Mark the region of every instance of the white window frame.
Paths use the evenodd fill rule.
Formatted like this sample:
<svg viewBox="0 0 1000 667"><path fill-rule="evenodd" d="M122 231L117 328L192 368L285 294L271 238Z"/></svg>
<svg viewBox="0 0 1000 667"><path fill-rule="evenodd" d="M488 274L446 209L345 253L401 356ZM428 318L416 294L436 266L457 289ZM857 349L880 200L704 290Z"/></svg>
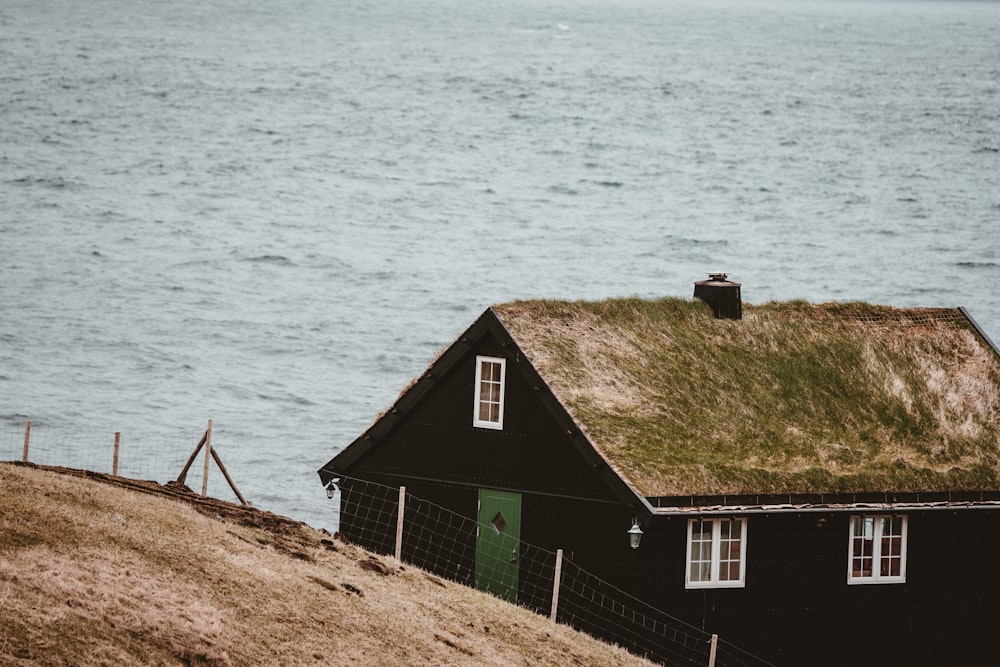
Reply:
<svg viewBox="0 0 1000 667"><path fill-rule="evenodd" d="M908 516L899 514L865 514L851 516L848 527L848 533L849 541L847 571L849 585L905 583L906 577ZM883 519L902 519L900 535L900 552L898 556L900 562L899 575L881 575L881 567L883 560L892 558L893 554L883 554ZM870 556L872 560L871 574L858 576L854 574L855 545L856 541L855 527L857 520L872 519L872 536L871 540L872 552Z"/></svg>
<svg viewBox="0 0 1000 667"><path fill-rule="evenodd" d="M505 395L505 381L506 359L497 357L483 356L476 356L476 367L473 408L473 427L501 430L503 427ZM488 399L484 400L482 392L484 380L482 376L483 363L499 364L500 368L499 395L497 415L497 419L480 419L481 408L484 403L494 403ZM488 378L485 383L491 383Z"/></svg>
<svg viewBox="0 0 1000 667"><path fill-rule="evenodd" d="M747 541L747 519L740 517L714 517L716 518L693 519L688 520L687 537L687 544L685 564L685 587L690 589L697 588L740 588L745 587ZM739 548L739 578L728 580L720 580L721 529L723 521L732 521L740 527ZM712 524L710 554L710 577L706 580L692 580L692 542L694 525L703 521Z"/></svg>

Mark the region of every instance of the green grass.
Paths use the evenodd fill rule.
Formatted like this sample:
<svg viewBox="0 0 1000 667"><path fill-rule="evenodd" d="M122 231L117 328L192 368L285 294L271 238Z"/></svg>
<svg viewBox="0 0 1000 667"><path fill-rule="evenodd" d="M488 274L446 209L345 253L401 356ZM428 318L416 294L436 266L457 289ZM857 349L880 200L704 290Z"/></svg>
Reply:
<svg viewBox="0 0 1000 667"><path fill-rule="evenodd" d="M716 320L702 302L679 299L646 300L631 298L592 302L538 301L512 303L494 307L524 350L602 452L646 495L947 489L952 488L1000 488L997 451L1000 408L1000 372L997 357L957 310L901 309L858 303L812 305L801 301L744 306L743 321Z"/></svg>

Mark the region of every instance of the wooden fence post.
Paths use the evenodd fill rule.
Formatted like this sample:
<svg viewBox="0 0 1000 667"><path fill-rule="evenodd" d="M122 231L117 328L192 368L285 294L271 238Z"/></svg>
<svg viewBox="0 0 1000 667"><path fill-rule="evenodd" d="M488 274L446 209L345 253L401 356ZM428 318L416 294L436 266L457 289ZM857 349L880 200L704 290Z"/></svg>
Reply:
<svg viewBox="0 0 1000 667"><path fill-rule="evenodd" d="M207 495L208 476L212 450L211 442L212 430L212 420L209 418L205 440L205 458L203 472L202 497L206 497Z"/></svg>
<svg viewBox="0 0 1000 667"><path fill-rule="evenodd" d="M27 419L26 423L23 447L23 454L22 461L27 464L28 460L29 446L30 439L31 421Z"/></svg>
<svg viewBox="0 0 1000 667"><path fill-rule="evenodd" d="M402 485L399 490L399 497L397 523L396 531L395 558L401 562L404 518L406 487Z"/></svg>
<svg viewBox="0 0 1000 667"><path fill-rule="evenodd" d="M114 442L114 446L113 467L112 475L116 477L118 476L119 455L120 445L120 432L115 432Z"/></svg>
<svg viewBox="0 0 1000 667"><path fill-rule="evenodd" d="M709 658L708 667L715 667L717 652L718 634L712 634L710 642L710 653Z"/></svg>
<svg viewBox="0 0 1000 667"><path fill-rule="evenodd" d="M211 449L211 455L220 469L224 476L224 477L237 497L240 501L242 505L247 506L251 505L242 495L236 486L224 465L215 448Z"/></svg>
<svg viewBox="0 0 1000 667"><path fill-rule="evenodd" d="M202 447L204 446L207 436L207 431L200 439L176 480L177 483L182 484L186 483L186 476L191 466L195 460Z"/></svg>
<svg viewBox="0 0 1000 667"><path fill-rule="evenodd" d="M560 586L563 555L563 549L557 549L556 558L553 588L551 608L550 619L552 623L557 623L557 615L559 592Z"/></svg>

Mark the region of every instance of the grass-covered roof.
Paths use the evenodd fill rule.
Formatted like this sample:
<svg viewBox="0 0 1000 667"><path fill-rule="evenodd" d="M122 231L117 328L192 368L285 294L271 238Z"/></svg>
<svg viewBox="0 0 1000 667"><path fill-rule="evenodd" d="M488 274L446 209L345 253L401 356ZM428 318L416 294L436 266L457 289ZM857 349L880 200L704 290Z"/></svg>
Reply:
<svg viewBox="0 0 1000 667"><path fill-rule="evenodd" d="M641 493L647 496L894 491L1000 490L1000 358L958 309L902 309L858 303L815 305L803 302L744 304L743 320L717 320L700 300L628 298L597 302L521 301L492 307L559 399L601 453Z"/></svg>

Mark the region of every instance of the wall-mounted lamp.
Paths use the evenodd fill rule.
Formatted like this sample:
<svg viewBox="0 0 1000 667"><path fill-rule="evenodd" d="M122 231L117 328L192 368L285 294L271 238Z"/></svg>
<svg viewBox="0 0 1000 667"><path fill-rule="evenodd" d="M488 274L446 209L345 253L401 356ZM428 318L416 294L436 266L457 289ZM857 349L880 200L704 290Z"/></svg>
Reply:
<svg viewBox="0 0 1000 667"><path fill-rule="evenodd" d="M637 519L633 518L633 524L627 532L629 539L629 543L632 549L637 549L639 546L643 532L638 523Z"/></svg>
<svg viewBox="0 0 1000 667"><path fill-rule="evenodd" d="M335 478L330 481L326 486L326 494L328 499L332 499L337 491L339 491L339 487L337 486L337 482L339 482L339 478Z"/></svg>

